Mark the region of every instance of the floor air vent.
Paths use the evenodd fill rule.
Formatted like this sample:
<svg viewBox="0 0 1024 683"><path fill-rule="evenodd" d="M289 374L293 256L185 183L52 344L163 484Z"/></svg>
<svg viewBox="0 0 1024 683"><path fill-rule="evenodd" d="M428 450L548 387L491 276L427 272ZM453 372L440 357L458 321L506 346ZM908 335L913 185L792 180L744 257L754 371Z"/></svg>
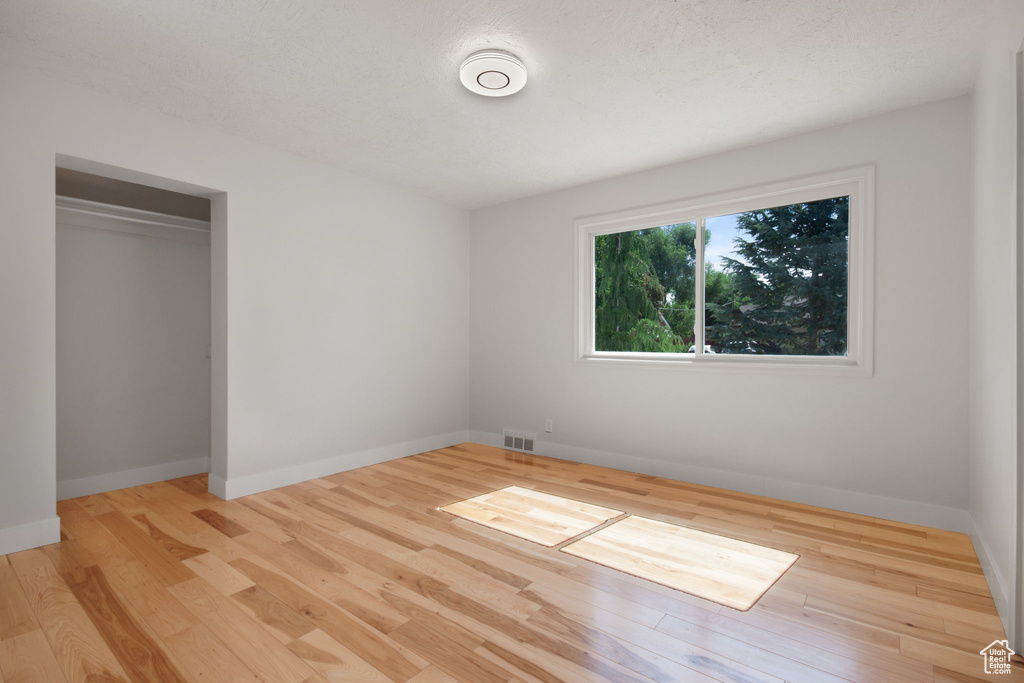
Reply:
<svg viewBox="0 0 1024 683"><path fill-rule="evenodd" d="M527 452L534 452L535 434L505 429L503 432L503 447L507 449L517 450Z"/></svg>

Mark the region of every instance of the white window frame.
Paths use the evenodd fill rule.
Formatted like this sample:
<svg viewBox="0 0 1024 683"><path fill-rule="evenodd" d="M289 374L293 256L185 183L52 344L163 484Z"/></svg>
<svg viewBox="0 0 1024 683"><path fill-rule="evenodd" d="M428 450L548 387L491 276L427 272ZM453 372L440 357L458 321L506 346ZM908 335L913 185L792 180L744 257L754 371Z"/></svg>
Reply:
<svg viewBox="0 0 1024 683"><path fill-rule="evenodd" d="M692 199L678 201L626 211L581 218L575 221L576 256L575 263L576 362L588 365L649 365L727 371L754 372L762 371L871 376L873 372L874 246L874 196L875 168L871 165ZM697 224L697 237L703 236L705 220L713 217L849 195L847 350L846 356L805 356L718 354L704 354L704 296L703 239L696 240L695 353L606 352L595 350L595 236L690 222Z"/></svg>

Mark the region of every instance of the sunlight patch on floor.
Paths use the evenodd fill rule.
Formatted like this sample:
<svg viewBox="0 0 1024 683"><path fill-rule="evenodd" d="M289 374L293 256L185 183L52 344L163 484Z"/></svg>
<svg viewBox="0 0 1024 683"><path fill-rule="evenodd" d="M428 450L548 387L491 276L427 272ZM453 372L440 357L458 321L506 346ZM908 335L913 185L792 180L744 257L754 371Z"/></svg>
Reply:
<svg viewBox="0 0 1024 683"><path fill-rule="evenodd" d="M631 516L614 523L562 548L563 552L742 611L749 610L797 559L798 555L743 541L642 517Z"/></svg>
<svg viewBox="0 0 1024 683"><path fill-rule="evenodd" d="M550 547L558 545L624 514L620 511L589 504L516 486L510 486L499 490L440 507L439 509L454 515L503 532Z"/></svg>

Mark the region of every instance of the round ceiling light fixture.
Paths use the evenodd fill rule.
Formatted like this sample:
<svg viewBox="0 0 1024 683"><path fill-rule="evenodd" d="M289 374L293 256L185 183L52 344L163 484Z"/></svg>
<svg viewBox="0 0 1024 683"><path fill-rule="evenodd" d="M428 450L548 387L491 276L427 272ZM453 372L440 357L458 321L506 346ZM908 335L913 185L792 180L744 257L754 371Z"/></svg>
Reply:
<svg viewBox="0 0 1024 683"><path fill-rule="evenodd" d="M499 97L514 94L523 88L527 80L527 72L523 63L512 54L498 50L483 50L470 55L460 66L460 79L463 85L472 92L489 97Z"/></svg>

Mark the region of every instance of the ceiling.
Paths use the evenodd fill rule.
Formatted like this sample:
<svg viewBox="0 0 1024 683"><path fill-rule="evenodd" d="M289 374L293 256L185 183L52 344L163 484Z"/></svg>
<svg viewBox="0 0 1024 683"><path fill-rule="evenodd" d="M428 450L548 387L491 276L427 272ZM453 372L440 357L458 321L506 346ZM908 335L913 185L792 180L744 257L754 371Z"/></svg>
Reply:
<svg viewBox="0 0 1024 683"><path fill-rule="evenodd" d="M407 188L460 207L474 208L704 155L969 92L981 54L990 0L0 0L0 61L84 86L135 104ZM526 62L530 79L523 91L508 98L485 98L469 93L459 83L458 66L467 55L485 47L509 50Z"/></svg>

